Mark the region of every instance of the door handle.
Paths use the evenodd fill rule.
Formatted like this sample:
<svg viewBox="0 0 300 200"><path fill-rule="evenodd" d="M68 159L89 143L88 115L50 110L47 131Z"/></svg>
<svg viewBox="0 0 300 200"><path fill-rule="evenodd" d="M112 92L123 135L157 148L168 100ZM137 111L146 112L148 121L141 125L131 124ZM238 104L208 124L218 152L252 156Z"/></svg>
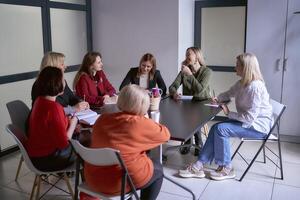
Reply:
<svg viewBox="0 0 300 200"><path fill-rule="evenodd" d="M280 71L280 67L281 59L279 58L280 59L276 59L276 71Z"/></svg>
<svg viewBox="0 0 300 200"><path fill-rule="evenodd" d="M287 71L287 66L288 58L285 58L283 62L283 71Z"/></svg>

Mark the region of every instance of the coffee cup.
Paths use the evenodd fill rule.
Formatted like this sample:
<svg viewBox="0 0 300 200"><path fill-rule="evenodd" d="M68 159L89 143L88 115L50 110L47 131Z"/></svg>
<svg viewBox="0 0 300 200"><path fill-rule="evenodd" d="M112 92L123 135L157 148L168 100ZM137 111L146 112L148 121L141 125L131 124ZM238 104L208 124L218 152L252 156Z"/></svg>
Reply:
<svg viewBox="0 0 300 200"><path fill-rule="evenodd" d="M150 105L149 110L151 111L155 111L159 110L159 106L161 98L160 96L158 97L150 97Z"/></svg>
<svg viewBox="0 0 300 200"><path fill-rule="evenodd" d="M158 88L152 88L151 91L151 96L155 98L158 97L160 97L161 96L163 92L162 89Z"/></svg>

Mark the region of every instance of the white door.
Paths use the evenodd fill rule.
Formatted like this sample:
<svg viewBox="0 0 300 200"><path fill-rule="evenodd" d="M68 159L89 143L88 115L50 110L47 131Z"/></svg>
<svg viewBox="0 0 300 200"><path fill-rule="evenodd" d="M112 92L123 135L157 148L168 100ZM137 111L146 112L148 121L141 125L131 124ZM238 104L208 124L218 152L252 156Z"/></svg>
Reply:
<svg viewBox="0 0 300 200"><path fill-rule="evenodd" d="M280 0L248 0L247 17L246 49L246 52L250 52L254 53L257 57L260 65L261 70L265 80L267 88L270 94L270 97L278 101L280 101L281 94L282 78L283 71L282 66L284 51L284 47L286 16L286 1Z"/></svg>
<svg viewBox="0 0 300 200"><path fill-rule="evenodd" d="M300 0L289 0L288 13L287 25L286 44L286 52L285 56L287 61L286 64L286 70L284 71L283 88L283 97L282 101L287 107L280 124L280 132L285 134L290 135L300 136L300 116L299 118L300 111L300 107L299 103L300 99L300 46L300 13L296 14L296 12L300 12Z"/></svg>

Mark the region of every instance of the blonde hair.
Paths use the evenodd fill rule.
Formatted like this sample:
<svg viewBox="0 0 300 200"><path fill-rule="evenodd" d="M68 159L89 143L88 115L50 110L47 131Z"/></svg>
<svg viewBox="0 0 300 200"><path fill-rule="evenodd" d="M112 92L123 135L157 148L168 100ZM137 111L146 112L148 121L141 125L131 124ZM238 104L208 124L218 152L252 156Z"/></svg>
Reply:
<svg viewBox="0 0 300 200"><path fill-rule="evenodd" d="M245 53L238 55L236 58L239 63L243 69L242 70L242 77L241 82L243 86L246 86L255 80L259 80L264 81L260 69L258 61L255 55L251 53Z"/></svg>
<svg viewBox="0 0 300 200"><path fill-rule="evenodd" d="M43 56L40 67L40 71L41 71L46 67L48 66L57 67L59 68L60 67L58 66L64 62L65 55L61 53L55 52L48 52Z"/></svg>
<svg viewBox="0 0 300 200"><path fill-rule="evenodd" d="M134 84L130 84L130 85L125 86L121 91L118 97L117 105L120 110L126 112L131 113L137 115L145 115L147 112L149 108L150 104L150 98L147 91L142 88L139 86Z"/></svg>
<svg viewBox="0 0 300 200"><path fill-rule="evenodd" d="M197 61L198 61L200 65L206 67L206 65L204 59L203 53L201 49L197 47L190 47L186 50L186 54L189 51L193 51L191 52L195 53ZM188 60L185 60L181 63L185 65L189 64L187 62L187 61Z"/></svg>

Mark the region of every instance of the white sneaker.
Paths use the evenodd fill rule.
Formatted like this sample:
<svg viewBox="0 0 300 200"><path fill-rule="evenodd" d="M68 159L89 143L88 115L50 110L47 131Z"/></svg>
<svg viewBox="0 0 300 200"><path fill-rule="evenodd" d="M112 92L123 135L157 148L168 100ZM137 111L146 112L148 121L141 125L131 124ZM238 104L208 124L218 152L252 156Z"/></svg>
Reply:
<svg viewBox="0 0 300 200"><path fill-rule="evenodd" d="M179 176L183 177L184 178L204 178L205 176L203 169L204 168L201 168L199 169L192 165L194 164L192 162L187 168L183 170L179 170Z"/></svg>
<svg viewBox="0 0 300 200"><path fill-rule="evenodd" d="M211 179L221 181L219 180L231 179L235 178L236 174L235 176L234 170L233 168L229 168L224 166L219 166L217 170L213 172L210 173L210 175Z"/></svg>

